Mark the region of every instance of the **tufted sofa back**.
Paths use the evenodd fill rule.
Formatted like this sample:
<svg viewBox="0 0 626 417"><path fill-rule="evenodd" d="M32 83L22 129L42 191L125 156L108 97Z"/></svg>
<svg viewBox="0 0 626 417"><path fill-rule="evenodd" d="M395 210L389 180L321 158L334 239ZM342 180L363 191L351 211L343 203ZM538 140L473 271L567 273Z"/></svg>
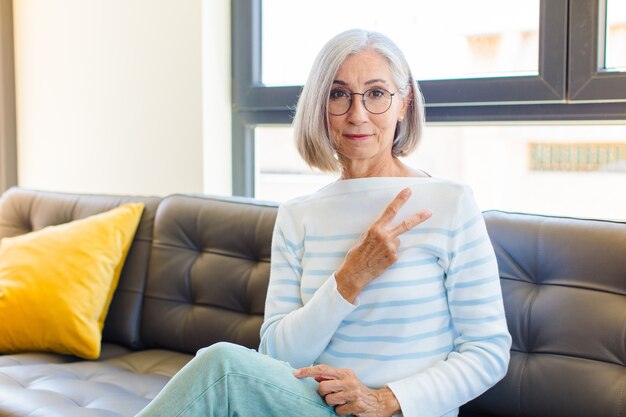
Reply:
<svg viewBox="0 0 626 417"><path fill-rule="evenodd" d="M218 198L203 196L175 195L164 198L156 213L153 244L144 299L141 336L147 347L165 348L194 354L198 349L220 341L228 341L257 349L259 342L259 330L262 322L270 268L271 239L277 210L275 205L244 198Z"/></svg>
<svg viewBox="0 0 626 417"><path fill-rule="evenodd" d="M518 416L551 417L592 416L615 417L624 415L626 408L626 223L548 217L487 211L485 218L498 261L509 330L513 338L510 366L506 377L489 391L463 408L461 416Z"/></svg>

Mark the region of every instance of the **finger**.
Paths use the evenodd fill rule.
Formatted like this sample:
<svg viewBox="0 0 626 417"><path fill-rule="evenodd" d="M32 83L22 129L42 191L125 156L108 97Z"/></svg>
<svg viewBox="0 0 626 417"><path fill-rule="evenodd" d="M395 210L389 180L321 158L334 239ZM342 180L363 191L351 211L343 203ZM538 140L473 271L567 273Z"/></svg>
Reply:
<svg viewBox="0 0 626 417"><path fill-rule="evenodd" d="M297 378L307 378L305 377L321 378L325 380L337 379L341 377L341 375L338 369L331 366L325 365L317 365L309 367L301 368L293 372Z"/></svg>
<svg viewBox="0 0 626 417"><path fill-rule="evenodd" d="M391 230L391 235L397 236L406 232L412 229L426 220L432 216L432 212L429 210L425 210L420 212L409 217L396 226Z"/></svg>
<svg viewBox="0 0 626 417"><path fill-rule="evenodd" d="M396 196L386 208L377 221L378 223L382 223L386 224L390 223L395 217L400 209L406 202L410 197L412 193L411 188L405 188Z"/></svg>
<svg viewBox="0 0 626 417"><path fill-rule="evenodd" d="M346 398L345 393L332 393L324 396L324 400L328 405L333 406L344 405L348 403L348 398Z"/></svg>
<svg viewBox="0 0 626 417"><path fill-rule="evenodd" d="M325 380L320 383L317 390L321 396L325 396L332 393L336 393L347 389L341 380Z"/></svg>

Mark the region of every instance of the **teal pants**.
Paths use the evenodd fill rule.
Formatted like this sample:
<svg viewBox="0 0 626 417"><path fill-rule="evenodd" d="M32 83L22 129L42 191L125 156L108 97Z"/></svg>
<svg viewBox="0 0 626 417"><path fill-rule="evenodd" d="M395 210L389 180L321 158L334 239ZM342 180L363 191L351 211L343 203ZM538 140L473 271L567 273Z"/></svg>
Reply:
<svg viewBox="0 0 626 417"><path fill-rule="evenodd" d="M336 416L334 409L326 404L317 392L317 382L311 379L298 379L293 376L293 368L285 362L276 360L252 350L237 345L226 343L219 343L199 351L195 358L179 371L157 396L137 417L253 417L292 416L325 417Z"/></svg>

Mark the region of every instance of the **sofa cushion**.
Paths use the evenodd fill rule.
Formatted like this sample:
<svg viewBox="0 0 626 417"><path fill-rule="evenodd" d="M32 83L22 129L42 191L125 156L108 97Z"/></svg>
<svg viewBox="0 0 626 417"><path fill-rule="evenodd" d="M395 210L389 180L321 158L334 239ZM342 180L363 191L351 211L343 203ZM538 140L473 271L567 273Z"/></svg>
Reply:
<svg viewBox="0 0 626 417"><path fill-rule="evenodd" d="M191 353L217 342L227 341L253 348L258 348L260 326L262 322L269 275L271 240L276 214L276 205L243 198L222 199L203 196L179 196L164 197L156 214L153 245L146 288L142 320L142 339L149 346Z"/></svg>
<svg viewBox="0 0 626 417"><path fill-rule="evenodd" d="M462 415L558 417L585 416L617 416L626 404L624 393L626 376L626 223L562 218L495 212L486 212L485 216L487 228L497 256L508 324L513 340L510 365L506 377L489 391L463 408Z"/></svg>
<svg viewBox="0 0 626 417"><path fill-rule="evenodd" d="M135 415L149 403L176 372L182 368L192 357L188 355L158 350L149 350L131 353L100 361L87 361L59 364L32 364L28 366L10 366L0 367L0 403L2 415L27 415L31 417L130 417Z"/></svg>
<svg viewBox="0 0 626 417"><path fill-rule="evenodd" d="M49 351L65 354L70 354L89 359L96 359L100 353L101 335L105 317L123 265L143 210L143 203L128 203L109 211L61 225L51 226L29 233L0 240L0 318L0 352Z"/></svg>
<svg viewBox="0 0 626 417"><path fill-rule="evenodd" d="M160 197L140 197L76 194L36 191L20 188L13 188L3 194L0 200L0 238L18 235L41 229L47 226L63 224L109 210L127 202L141 202L145 206L143 214L121 274L116 291L111 303L103 332L103 340L135 348L141 348L139 324L140 314L151 243L154 217Z"/></svg>

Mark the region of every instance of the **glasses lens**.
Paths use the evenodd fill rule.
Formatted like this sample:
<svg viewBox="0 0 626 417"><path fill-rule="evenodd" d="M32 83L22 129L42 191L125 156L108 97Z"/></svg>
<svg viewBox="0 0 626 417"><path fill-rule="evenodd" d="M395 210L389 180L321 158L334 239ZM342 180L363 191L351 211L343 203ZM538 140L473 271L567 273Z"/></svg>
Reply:
<svg viewBox="0 0 626 417"><path fill-rule="evenodd" d="M351 103L351 97L350 93L344 90L340 89L332 89L330 93L329 100L329 113L333 115L340 115L345 114L349 110Z"/></svg>
<svg viewBox="0 0 626 417"><path fill-rule="evenodd" d="M364 93L363 100L365 108L370 112L374 114L378 114L386 112L390 108L392 100L392 96L390 92L384 89L375 88L369 90Z"/></svg>

